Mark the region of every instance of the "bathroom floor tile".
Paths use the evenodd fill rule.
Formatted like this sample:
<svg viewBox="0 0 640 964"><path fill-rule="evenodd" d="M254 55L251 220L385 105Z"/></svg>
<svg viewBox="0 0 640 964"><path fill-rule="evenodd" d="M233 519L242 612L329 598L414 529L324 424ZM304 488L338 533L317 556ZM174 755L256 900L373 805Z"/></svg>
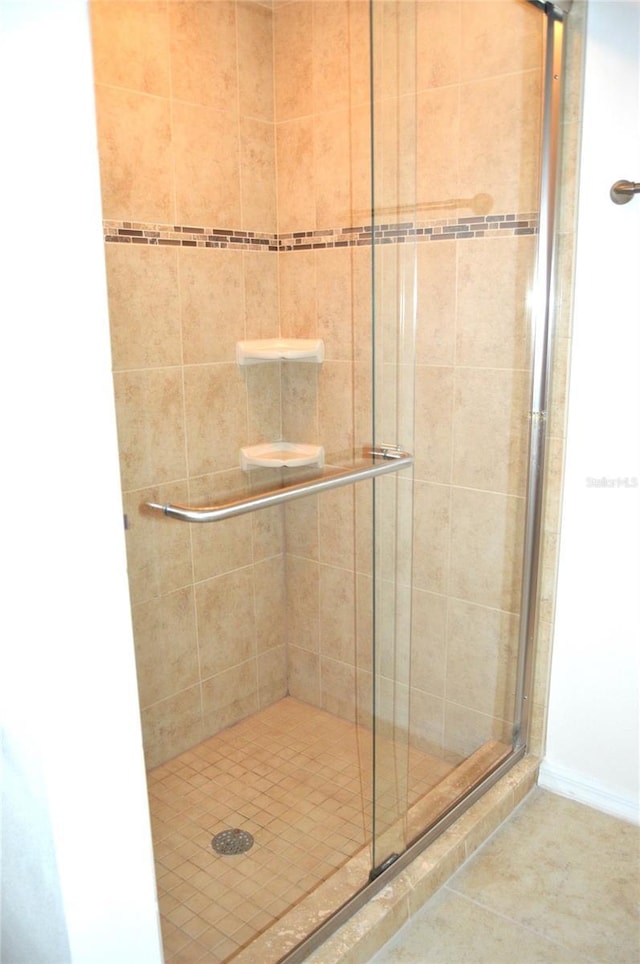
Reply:
<svg viewBox="0 0 640 964"><path fill-rule="evenodd" d="M640 828L537 787L478 851L449 880L372 959L378 964L409 962L424 964L532 964L539 961L605 964L637 964L640 958Z"/></svg>
<svg viewBox="0 0 640 964"><path fill-rule="evenodd" d="M497 964L514 964L521 961L531 964L576 964L575 954L506 918L497 918L495 914L473 901L444 888L428 903L428 912L419 913L401 933L401 939L395 939L375 956L376 964Z"/></svg>

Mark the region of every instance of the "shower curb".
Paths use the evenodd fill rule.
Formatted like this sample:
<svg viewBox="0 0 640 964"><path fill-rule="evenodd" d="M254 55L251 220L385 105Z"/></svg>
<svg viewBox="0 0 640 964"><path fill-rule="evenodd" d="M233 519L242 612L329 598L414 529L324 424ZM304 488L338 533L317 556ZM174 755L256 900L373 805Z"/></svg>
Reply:
<svg viewBox="0 0 640 964"><path fill-rule="evenodd" d="M524 799L537 783L540 760L536 757L526 756L518 763L405 869L358 911L326 941L305 959L312 964L367 964L375 953L408 921L491 835Z"/></svg>

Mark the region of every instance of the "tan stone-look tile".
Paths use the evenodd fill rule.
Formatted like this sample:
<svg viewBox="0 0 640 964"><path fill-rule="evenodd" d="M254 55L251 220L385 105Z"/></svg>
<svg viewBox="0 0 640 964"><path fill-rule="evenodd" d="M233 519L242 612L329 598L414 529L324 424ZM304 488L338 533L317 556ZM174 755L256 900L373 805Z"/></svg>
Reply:
<svg viewBox="0 0 640 964"><path fill-rule="evenodd" d="M241 193L241 228L246 231L275 233L277 228L275 151L275 133L273 124L250 118L240 118Z"/></svg>
<svg viewBox="0 0 640 964"><path fill-rule="evenodd" d="M184 443L184 404L180 368L168 368L142 371L114 373L114 383L122 485L124 490L137 489L185 478L186 470Z"/></svg>
<svg viewBox="0 0 640 964"><path fill-rule="evenodd" d="M455 397L453 423L453 445L452 482L457 485L519 495L524 495L526 486L530 424L530 378L528 372L503 370L461 368L455 372Z"/></svg>
<svg viewBox="0 0 640 964"><path fill-rule="evenodd" d="M313 112L317 114L349 106L351 53L350 48L352 37L350 29L349 4L344 0L336 2L313 5L312 90Z"/></svg>
<svg viewBox="0 0 640 964"><path fill-rule="evenodd" d="M174 188L173 165L174 161L170 104L168 100L145 94L96 84L96 107L103 216L108 219L162 223L172 223L174 218Z"/></svg>
<svg viewBox="0 0 640 964"><path fill-rule="evenodd" d="M184 1L168 4L171 33L171 70L172 94L175 99L221 110L229 110L231 104L236 104L238 76L236 33L235 3L222 0L211 2L193 2Z"/></svg>
<svg viewBox="0 0 640 964"><path fill-rule="evenodd" d="M316 251L316 290L317 332L319 337L323 338L325 346L325 355L326 359L351 361L354 356L354 329L353 316L358 307L354 303L354 290L351 249L327 249Z"/></svg>
<svg viewBox="0 0 640 964"><path fill-rule="evenodd" d="M354 388L354 451L358 453L371 448L373 434L373 410L372 401L373 391L370 362L355 362L353 366Z"/></svg>
<svg viewBox="0 0 640 964"><path fill-rule="evenodd" d="M352 450L354 442L354 419L353 378L352 366L348 362L332 361L324 361L319 379L318 410L319 434L327 454Z"/></svg>
<svg viewBox="0 0 640 964"><path fill-rule="evenodd" d="M514 0L485 0L481 3L467 0L461 3L461 78L463 82L481 78L513 73L541 66L543 54L543 20L533 7L524 5Z"/></svg>
<svg viewBox="0 0 640 964"><path fill-rule="evenodd" d="M345 486L322 494L318 501L319 515L319 557L322 562L348 569L353 569L355 561L355 547L357 535L355 529L355 494L352 486Z"/></svg>
<svg viewBox="0 0 640 964"><path fill-rule="evenodd" d="M449 888L464 896L481 893L483 906L568 949L574 957L608 960L614 947L616 959L632 961L637 952L639 935L637 915L639 841L637 828L574 802L537 789L526 801L501 832L485 845L481 860L470 862L450 881ZM534 835L527 831L532 825L537 829Z"/></svg>
<svg viewBox="0 0 640 964"><path fill-rule="evenodd" d="M373 15L372 30L374 44L373 57L374 95L377 100L383 97L396 98L413 94L416 88L417 53L416 42L418 35L417 4L411 3L374 4L372 11Z"/></svg>
<svg viewBox="0 0 640 964"><path fill-rule="evenodd" d="M449 560L450 494L448 487L420 481L415 482L414 521L414 584L416 588L437 592L443 592L447 589Z"/></svg>
<svg viewBox="0 0 640 964"><path fill-rule="evenodd" d="M285 524L284 507L280 506L275 506L251 513L253 558L254 563L279 555L284 551L285 539L284 522Z"/></svg>
<svg viewBox="0 0 640 964"><path fill-rule="evenodd" d="M284 559L279 556L260 562L253 567L253 583L257 650L259 655L269 650L282 648L286 643L286 612Z"/></svg>
<svg viewBox="0 0 640 964"><path fill-rule="evenodd" d="M185 586L192 582L191 542L189 525L181 524L159 512L145 508L145 503L150 502L163 505L169 503L188 504L188 491L186 481L174 484L123 493L123 505L127 520L125 534L127 553L127 569L131 601L134 605Z"/></svg>
<svg viewBox="0 0 640 964"><path fill-rule="evenodd" d="M189 366L184 369L185 397L185 414L187 437L189 471L191 476L198 476L217 471L227 470L239 466L240 448L246 444L248 431L247 418L246 386L235 363Z"/></svg>
<svg viewBox="0 0 640 964"><path fill-rule="evenodd" d="M356 658L356 643L355 573L332 566L322 565L319 571L319 634L321 655L355 666Z"/></svg>
<svg viewBox="0 0 640 964"><path fill-rule="evenodd" d="M312 495L290 502L284 507L285 517L285 543L287 552L295 556L300 556L315 560L319 559L319 541L318 520L319 516L318 495Z"/></svg>
<svg viewBox="0 0 640 964"><path fill-rule="evenodd" d="M145 245L106 244L105 248L113 370L136 368L165 367L182 364L182 351L178 289L177 258L175 250Z"/></svg>
<svg viewBox="0 0 640 964"><path fill-rule="evenodd" d="M285 646L281 646L258 654L258 697L260 707L267 706L288 695L287 661L287 652Z"/></svg>
<svg viewBox="0 0 640 964"><path fill-rule="evenodd" d="M456 285L456 241L443 241L432 244L421 244L416 247L418 282L416 348L416 363L426 365L450 365L454 362L455 340Z"/></svg>
<svg viewBox="0 0 640 964"><path fill-rule="evenodd" d="M320 655L321 694L322 708L326 711L350 722L355 722L356 716L356 675L354 666L326 656Z"/></svg>
<svg viewBox="0 0 640 964"><path fill-rule="evenodd" d="M198 584L195 588L197 616L200 669L203 679L217 675L256 656L256 632L252 569L248 567L230 572Z"/></svg>
<svg viewBox="0 0 640 964"><path fill-rule="evenodd" d="M174 101L173 106L173 131L175 158L176 220L178 224L236 229L241 220L240 172L240 139L237 113L226 110L217 110L196 104Z"/></svg>
<svg viewBox="0 0 640 964"><path fill-rule="evenodd" d="M458 365L477 367L526 369L529 364L529 339L530 321L526 312L526 300L523 293L528 291L533 278L535 251L534 239L527 237L470 240L457 246L458 276L456 341L456 360Z"/></svg>
<svg viewBox="0 0 640 964"><path fill-rule="evenodd" d="M415 455L415 474L417 478L427 481L449 483L451 479L452 440L452 425L454 406L454 372L452 368L418 365L415 370L415 431L416 445L414 449Z"/></svg>
<svg viewBox="0 0 640 964"><path fill-rule="evenodd" d="M356 607L356 665L358 672L358 681L367 687L367 675L371 673L373 664L373 583L370 576L357 573L355 581ZM361 708L363 696L358 689L358 704Z"/></svg>
<svg viewBox="0 0 640 964"><path fill-rule="evenodd" d="M153 704L141 711L143 739L146 767L152 768L184 751L199 742L203 737L200 685L194 685L185 690Z"/></svg>
<svg viewBox="0 0 640 964"><path fill-rule="evenodd" d="M194 577L196 582L216 576L251 564L253 559L252 548L252 523L250 514L244 514L239 516L217 521L214 525L206 523L191 525ZM207 504L216 504L218 493L215 477L203 477L190 482L190 504L198 505Z"/></svg>
<svg viewBox="0 0 640 964"><path fill-rule="evenodd" d="M512 719L514 708L519 625L519 618L514 614L485 608L452 598L449 604L446 653L446 699L485 714L503 719Z"/></svg>
<svg viewBox="0 0 640 964"><path fill-rule="evenodd" d="M375 670L379 677L385 677L395 683L409 684L411 659L410 634L410 620L411 608L408 598L411 593L410 587L398 585L398 580L378 579L376 587L375 614L375 639L372 643L375 648Z"/></svg>
<svg viewBox="0 0 640 964"><path fill-rule="evenodd" d="M205 738L239 721L256 712L258 707L257 686L257 662L254 658L202 681L202 699L203 715L202 720L203 734Z"/></svg>
<svg viewBox="0 0 640 964"><path fill-rule="evenodd" d="M301 441L312 444L321 444L325 446L325 453L330 454L321 435L318 420L318 386L320 374L317 366L305 363L291 363L282 366L282 433L284 438L290 441Z"/></svg>
<svg viewBox="0 0 640 964"><path fill-rule="evenodd" d="M313 121L309 116L277 124L276 131L277 206L278 216L278 233L283 234L299 231L307 231L316 228L314 166L314 146ZM300 253L296 252L293 257L300 257Z"/></svg>
<svg viewBox="0 0 640 964"><path fill-rule="evenodd" d="M455 0L443 3L438 0L422 0L416 6L416 23L415 36L416 40L415 63L416 86L418 90L455 84L459 82L461 54L460 46L461 4Z"/></svg>
<svg viewBox="0 0 640 964"><path fill-rule="evenodd" d="M417 96L415 108L417 124L415 138L416 162L416 177L415 198L419 211L422 205L428 205L426 217L438 216L440 204L443 212L447 211L447 204L459 197L466 197L465 191L459 188L458 169L460 162L459 143L464 143L460 134L460 117L459 92L457 87L445 87L421 91ZM452 216L450 211L446 216Z"/></svg>
<svg viewBox="0 0 640 964"><path fill-rule="evenodd" d="M536 210L538 204L539 182L540 95L541 83L540 70L536 68L510 75L506 81L503 77L489 78L462 85L460 89L460 143L466 146L459 158L459 192L461 197L472 197L479 193L490 195L493 200L493 212L528 212Z"/></svg>
<svg viewBox="0 0 640 964"><path fill-rule="evenodd" d="M549 405L548 436L564 437L566 433L567 404L571 349L571 339L556 337L553 342L552 371Z"/></svg>
<svg viewBox="0 0 640 964"><path fill-rule="evenodd" d="M411 686L436 696L444 697L444 683L445 679L447 600L445 596L414 589L412 596L411 674Z"/></svg>
<svg viewBox="0 0 640 964"><path fill-rule="evenodd" d="M286 561L287 643L312 652L319 652L319 583L320 577L318 564L313 561L300 557L288 555Z"/></svg>
<svg viewBox="0 0 640 964"><path fill-rule="evenodd" d="M448 956L459 964L508 964L521 958L522 948L526 946L527 963L536 964L569 964L576 959L565 949L539 935L533 934L509 920L497 920L495 915L473 902L445 889L435 895L427 908L422 911L418 920L412 924L412 932L405 940L400 951L393 948L393 942L375 958L376 962L419 961L425 964L440 962Z"/></svg>
<svg viewBox="0 0 640 964"><path fill-rule="evenodd" d="M247 116L274 123L274 69L273 46L273 11L266 6L251 2L236 2L236 11L238 58L239 108L241 116Z"/></svg>
<svg viewBox="0 0 640 964"><path fill-rule="evenodd" d="M199 681L198 652L193 587L187 587L132 607L132 614L140 704L143 708L186 689Z"/></svg>
<svg viewBox="0 0 640 964"><path fill-rule="evenodd" d="M313 20L314 4L309 0L275 7L273 21L274 35L275 93L275 117L278 122L309 115L313 112Z"/></svg>
<svg viewBox="0 0 640 964"><path fill-rule="evenodd" d="M168 97L170 88L169 25L166 2L133 2L126 0L92 0L89 5L91 20L93 64L96 83Z"/></svg>
<svg viewBox="0 0 640 964"><path fill-rule="evenodd" d="M280 322L282 337L318 338L316 302L316 269L315 254L312 250L311 251L285 252L279 256ZM304 372L316 367L306 363L302 363Z"/></svg>
<svg viewBox="0 0 640 964"><path fill-rule="evenodd" d="M455 757L467 757L486 743L493 740L505 743L511 739L512 723L507 719L481 713L467 707L445 700L444 707L444 749L446 754Z"/></svg>
<svg viewBox="0 0 640 964"><path fill-rule="evenodd" d="M409 697L409 723L412 747L440 756L444 755L444 702L441 696L435 696L420 689L411 687Z"/></svg>
<svg viewBox="0 0 640 964"><path fill-rule="evenodd" d="M246 339L277 337L279 333L278 255L274 252L259 252L243 251L244 278L245 328Z"/></svg>
<svg viewBox="0 0 640 964"><path fill-rule="evenodd" d="M558 532L560 528L562 500L562 494L565 446L563 438L550 437L547 442L545 457L544 480L544 495L543 524L545 532Z"/></svg>
<svg viewBox="0 0 640 964"><path fill-rule="evenodd" d="M516 497L472 490L453 488L452 493L451 518L451 553L449 591L454 597L508 612L518 612L520 603L524 500Z"/></svg>
<svg viewBox="0 0 640 964"><path fill-rule="evenodd" d="M378 137L373 144L373 164L376 178L374 188L376 208L387 224L405 221L409 212L415 210L416 203L424 203L428 200L417 189L417 164L422 163L422 170L426 170L429 163L434 171L439 170L438 160L424 143L421 161L418 153L416 141L418 100L415 96L386 98L374 105L374 130L378 131Z"/></svg>
<svg viewBox="0 0 640 964"><path fill-rule="evenodd" d="M178 255L183 351L185 364L200 364L216 362L234 362L236 342L244 338L244 319L245 315L243 267L242 252L201 248L180 248Z"/></svg>
<svg viewBox="0 0 640 964"><path fill-rule="evenodd" d="M302 649L291 643L291 636L287 647L288 657L288 683L290 695L317 707L321 706L320 669L320 658L319 653Z"/></svg>
<svg viewBox="0 0 640 964"><path fill-rule="evenodd" d="M280 363L248 366L243 373L246 382L247 396L247 440L252 444L280 440L282 437Z"/></svg>

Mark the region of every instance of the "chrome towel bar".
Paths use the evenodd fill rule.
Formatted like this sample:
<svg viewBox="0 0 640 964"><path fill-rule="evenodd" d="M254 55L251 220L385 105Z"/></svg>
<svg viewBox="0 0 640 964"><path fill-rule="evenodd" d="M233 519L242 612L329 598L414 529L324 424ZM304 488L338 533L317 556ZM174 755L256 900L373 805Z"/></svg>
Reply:
<svg viewBox="0 0 640 964"><path fill-rule="evenodd" d="M640 182L633 182L625 180L617 180L612 186L610 190L610 196L612 201L617 204L625 204L632 200L633 196L640 192Z"/></svg>
<svg viewBox="0 0 640 964"><path fill-rule="evenodd" d="M146 508L159 511L172 518L189 522L214 522L234 516L285 503L292 500L390 473L394 473L413 465L414 457L408 453L390 447L383 450L386 454L380 455L375 449L367 452L368 462L364 465L348 468L326 466L322 476L308 479L235 500L207 507L196 507L174 504L145 503Z"/></svg>

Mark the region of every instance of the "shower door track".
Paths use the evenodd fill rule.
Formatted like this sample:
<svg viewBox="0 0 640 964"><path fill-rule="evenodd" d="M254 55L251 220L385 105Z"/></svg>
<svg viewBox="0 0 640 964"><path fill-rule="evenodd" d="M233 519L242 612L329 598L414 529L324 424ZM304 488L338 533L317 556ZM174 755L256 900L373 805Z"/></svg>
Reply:
<svg viewBox="0 0 640 964"><path fill-rule="evenodd" d="M266 490L261 492L249 494L245 497L205 507L198 507L175 504L144 503L145 508L161 512L165 515L182 521L204 523L213 522L281 504L310 495L323 492L387 474L399 472L414 465L414 456L391 445L364 450L362 461L352 467L326 466L321 475Z"/></svg>

